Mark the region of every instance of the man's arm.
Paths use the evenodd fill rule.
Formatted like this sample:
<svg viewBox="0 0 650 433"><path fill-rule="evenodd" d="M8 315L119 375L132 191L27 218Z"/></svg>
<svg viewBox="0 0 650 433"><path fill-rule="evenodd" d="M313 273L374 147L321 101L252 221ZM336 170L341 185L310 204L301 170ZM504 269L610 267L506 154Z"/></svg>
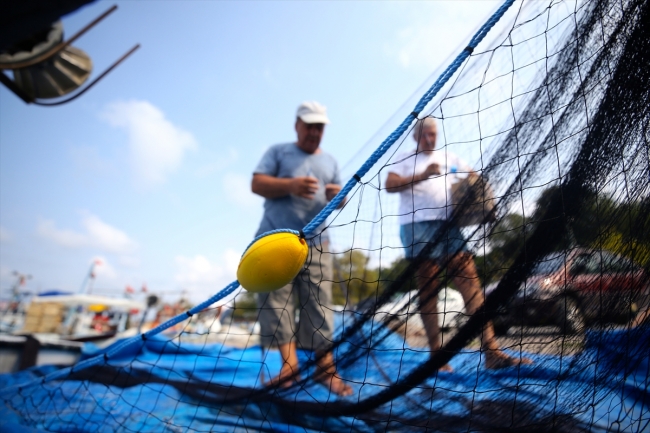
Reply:
<svg viewBox="0 0 650 433"><path fill-rule="evenodd" d="M339 192L342 188L342 186L338 184L334 184L330 183L325 186L326 190L325 189L326 197L326 198L328 202L332 200ZM343 207L347 200L348 199L344 197L341 201L337 207L337 209L339 209Z"/></svg>
<svg viewBox="0 0 650 433"><path fill-rule="evenodd" d="M426 180L435 175L441 175L439 165L435 163L431 164L421 173L408 177L401 176L393 172L389 172L385 184L386 192L393 193L402 191L412 186L412 184Z"/></svg>
<svg viewBox="0 0 650 433"><path fill-rule="evenodd" d="M313 199L314 195L318 188L318 182L316 178L312 177L279 178L264 174L254 173L251 188L253 193L257 194L265 198L270 199L282 197L293 194L308 199Z"/></svg>

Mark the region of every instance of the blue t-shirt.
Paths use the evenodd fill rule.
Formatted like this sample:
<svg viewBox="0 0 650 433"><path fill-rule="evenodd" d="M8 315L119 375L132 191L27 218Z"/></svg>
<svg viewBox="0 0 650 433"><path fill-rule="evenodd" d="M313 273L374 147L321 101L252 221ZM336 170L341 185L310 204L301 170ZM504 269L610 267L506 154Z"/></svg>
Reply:
<svg viewBox="0 0 650 433"><path fill-rule="evenodd" d="M308 199L292 195L270 199L265 199L264 208L264 215L256 236L271 230L286 228L296 230L302 230L328 203L325 194L325 185L329 183L341 185L337 162L332 156L322 151L314 154L310 154L303 151L294 143L288 143L275 145L268 149L255 169L253 174L263 174L279 178L291 178L303 176L311 176L317 178L320 186L313 199ZM322 238L324 242L326 234L323 234Z"/></svg>

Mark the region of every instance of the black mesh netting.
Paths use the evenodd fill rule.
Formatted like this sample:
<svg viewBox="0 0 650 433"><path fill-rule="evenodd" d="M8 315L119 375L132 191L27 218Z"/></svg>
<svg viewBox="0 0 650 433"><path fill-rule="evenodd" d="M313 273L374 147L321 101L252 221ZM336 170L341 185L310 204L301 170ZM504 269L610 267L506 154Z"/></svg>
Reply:
<svg viewBox="0 0 650 433"><path fill-rule="evenodd" d="M437 118L437 152L461 155L479 176L463 197L449 196L446 227L459 226L478 273L469 277L451 257L430 265L429 253L450 241L445 235L433 236L410 261L403 258L411 246L401 243L398 195L386 188L387 177L414 146L413 130L406 132L349 194L347 204L327 221L332 247L311 260L334 260L334 306L337 331L332 346L339 376L354 390L352 396L338 397L314 379L315 353L299 349L300 369L292 386L269 386L264 381L279 371L278 351L261 349L254 325L257 310L244 292L236 299L234 313L219 330L199 331L193 316L172 334L146 340L97 366L68 373L62 380L42 380L55 366L40 367L1 377L3 428L24 431L250 431L315 432L370 431L439 432L556 431L650 431L649 355L650 351L650 200L649 196L650 4L644 1L606 0L598 1L518 1L412 125L421 128L426 117ZM485 302L464 303L456 291L464 284L476 284ZM425 330L435 314L442 348L433 351ZM471 178L445 169L438 175L461 180ZM495 352L509 357L504 363L490 364ZM413 181L401 194L419 187ZM216 309L201 313L214 319ZM471 211L475 220L462 222ZM493 328L496 346L489 344Z"/></svg>

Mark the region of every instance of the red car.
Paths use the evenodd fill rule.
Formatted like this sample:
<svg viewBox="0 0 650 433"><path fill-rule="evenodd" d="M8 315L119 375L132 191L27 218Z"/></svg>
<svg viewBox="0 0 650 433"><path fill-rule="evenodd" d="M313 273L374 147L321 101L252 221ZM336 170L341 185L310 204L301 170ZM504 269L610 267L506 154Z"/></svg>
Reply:
<svg viewBox="0 0 650 433"><path fill-rule="evenodd" d="M574 334L584 330L585 326L596 323L626 323L636 315L640 308L647 308L650 295L650 280L647 273L640 267L628 259L607 251L580 248L551 254L538 263L525 283L520 288L513 300L507 306L493 321L497 334L505 334L511 326L557 326L566 334Z"/></svg>

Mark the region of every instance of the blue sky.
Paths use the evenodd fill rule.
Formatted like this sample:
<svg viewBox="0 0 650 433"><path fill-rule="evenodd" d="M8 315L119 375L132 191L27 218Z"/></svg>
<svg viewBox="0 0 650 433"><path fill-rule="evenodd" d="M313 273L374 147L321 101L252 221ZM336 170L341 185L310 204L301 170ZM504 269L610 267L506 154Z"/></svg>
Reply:
<svg viewBox="0 0 650 433"><path fill-rule="evenodd" d="M173 300L185 289L195 303L220 290L234 278L238 259L255 232L262 214L262 199L248 191L252 170L268 145L294 140L294 112L302 100L317 100L328 107L332 124L327 127L322 146L336 157L347 180L360 162L411 111L413 98L469 36L502 2L484 1L344 2L206 1L98 1L62 19L68 37L116 2L120 8L74 44L91 55L95 68L92 78L137 42L143 47L80 99L54 109L25 104L6 89L0 87L0 288L5 298L17 271L33 275L24 288L36 291L55 289L78 291L91 262L101 257L103 264L97 268L96 292L121 294L127 284L139 289L145 282L150 290Z"/></svg>

